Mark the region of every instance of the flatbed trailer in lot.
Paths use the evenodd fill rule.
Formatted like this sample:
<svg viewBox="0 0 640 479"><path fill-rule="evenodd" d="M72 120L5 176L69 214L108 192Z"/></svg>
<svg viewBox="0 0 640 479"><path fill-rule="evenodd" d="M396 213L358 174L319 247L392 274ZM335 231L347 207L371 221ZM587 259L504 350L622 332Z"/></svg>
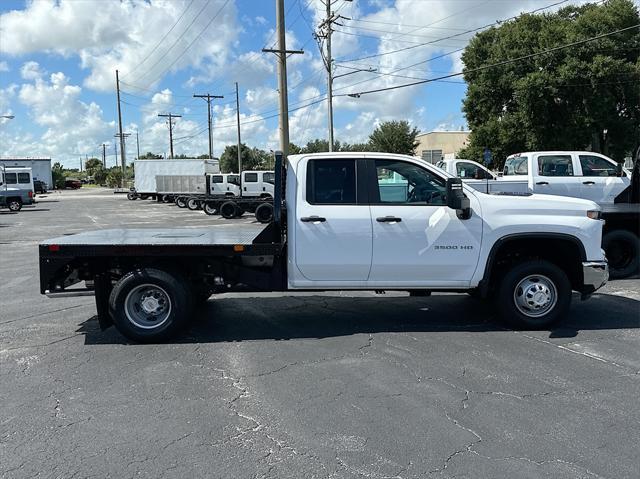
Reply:
<svg viewBox="0 0 640 479"><path fill-rule="evenodd" d="M383 153L341 153L283 156L277 153L272 222L263 227L231 224L199 229L118 229L88 232L46 240L40 244L40 292L52 297L94 293L101 327L114 324L122 334L136 341L157 341L169 338L189 322L195 307L212 294L229 292L364 290L400 290L422 295L435 291L468 292L483 298L495 298L498 311L509 323L530 328L544 327L562 318L569 308L574 290L586 299L607 281L608 267L600 247L602 227L601 212L595 203L579 199L547 196L511 197L487 195L463 185L462 181L417 158ZM379 180L385 175L398 175L406 185L404 197L380 187ZM85 288L74 287L85 280Z"/></svg>

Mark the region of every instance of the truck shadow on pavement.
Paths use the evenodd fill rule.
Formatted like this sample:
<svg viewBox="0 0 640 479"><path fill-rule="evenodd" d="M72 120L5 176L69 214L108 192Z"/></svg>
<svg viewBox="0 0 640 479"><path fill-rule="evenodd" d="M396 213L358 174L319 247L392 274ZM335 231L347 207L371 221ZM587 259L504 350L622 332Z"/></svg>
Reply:
<svg viewBox="0 0 640 479"><path fill-rule="evenodd" d="M424 298L396 297L347 297L310 295L281 297L228 297L210 300L194 313L193 322L186 332L169 343L204 343L337 337L365 333L469 332L508 331L508 327L498 320L495 310L490 303L478 301L464 295L437 295ZM598 293L589 301L582 303L576 295L569 316L555 328L549 330L549 337L576 337L581 330L627 329L640 328L640 301L624 297ZM126 344L130 342L112 327L101 332L95 316L80 324L79 332L85 333L85 344Z"/></svg>

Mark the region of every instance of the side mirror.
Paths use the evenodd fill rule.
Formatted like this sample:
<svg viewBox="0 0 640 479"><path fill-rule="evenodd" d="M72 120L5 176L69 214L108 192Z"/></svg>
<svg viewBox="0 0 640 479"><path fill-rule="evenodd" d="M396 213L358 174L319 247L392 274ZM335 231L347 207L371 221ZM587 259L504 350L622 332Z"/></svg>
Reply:
<svg viewBox="0 0 640 479"><path fill-rule="evenodd" d="M470 200L464 195L463 186L463 181L459 178L448 178L446 183L447 191L447 206L452 209L456 210L457 214L460 219L468 219L471 215Z"/></svg>

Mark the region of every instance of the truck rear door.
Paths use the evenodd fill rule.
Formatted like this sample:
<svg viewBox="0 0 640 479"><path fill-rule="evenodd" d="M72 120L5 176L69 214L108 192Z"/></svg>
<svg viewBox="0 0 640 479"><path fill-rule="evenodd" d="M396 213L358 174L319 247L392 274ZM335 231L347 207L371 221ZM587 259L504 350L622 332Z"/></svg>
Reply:
<svg viewBox="0 0 640 479"><path fill-rule="evenodd" d="M576 197L581 197L582 178L578 176L577 169L576 160L571 153L546 153L533 156L533 167L531 172L532 178L532 188L534 193Z"/></svg>
<svg viewBox="0 0 640 479"><path fill-rule="evenodd" d="M364 281L368 278L371 265L372 251L372 222L368 203L363 196L367 192L361 188L366 184L361 180L363 172L361 160L350 158L328 159L315 158L298 162L296 175L300 184L297 190L294 218L289 217L289 225L295 227L294 255L296 267L305 279L313 281L325 281L327 286L346 281Z"/></svg>

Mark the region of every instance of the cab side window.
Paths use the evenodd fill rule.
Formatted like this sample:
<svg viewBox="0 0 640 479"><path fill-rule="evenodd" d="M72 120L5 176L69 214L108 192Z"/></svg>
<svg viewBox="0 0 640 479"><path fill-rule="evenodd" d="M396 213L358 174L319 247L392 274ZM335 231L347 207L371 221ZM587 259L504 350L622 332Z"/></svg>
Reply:
<svg viewBox="0 0 640 479"><path fill-rule="evenodd" d="M571 155L546 155L538 157L538 172L540 176L556 176L565 177L574 175Z"/></svg>
<svg viewBox="0 0 640 479"><path fill-rule="evenodd" d="M23 184L30 184L31 180L30 178L30 174L25 172L26 173L18 173L18 183Z"/></svg>
<svg viewBox="0 0 640 479"><path fill-rule="evenodd" d="M492 179L493 177L487 172L478 165L468 162L456 162L456 173L460 178L471 179Z"/></svg>
<svg viewBox="0 0 640 479"><path fill-rule="evenodd" d="M213 175L211 178L213 183L223 183L223 176L221 175Z"/></svg>
<svg viewBox="0 0 640 479"><path fill-rule="evenodd" d="M256 173L246 173L244 178L245 182L251 183L256 182L258 182L258 174Z"/></svg>
<svg viewBox="0 0 640 479"><path fill-rule="evenodd" d="M5 175L6 183L9 184L17 184L17 174L15 173L11 173L7 172Z"/></svg>
<svg viewBox="0 0 640 479"><path fill-rule="evenodd" d="M356 165L355 160L346 159L344 160L309 160L307 167L307 172L306 199L309 204L356 204Z"/></svg>
<svg viewBox="0 0 640 479"><path fill-rule="evenodd" d="M528 175L528 157L524 156L520 156L516 157L508 158L505 162L503 172L503 176L518 175Z"/></svg>
<svg viewBox="0 0 640 479"><path fill-rule="evenodd" d="M590 155L579 155L580 162L583 176L598 177L616 176L616 169L615 165L601 157Z"/></svg>
<svg viewBox="0 0 640 479"><path fill-rule="evenodd" d="M376 173L379 197L371 199L373 204L385 204L430 205L446 205L446 183L444 179L417 165L408 162L392 160L375 160Z"/></svg>

